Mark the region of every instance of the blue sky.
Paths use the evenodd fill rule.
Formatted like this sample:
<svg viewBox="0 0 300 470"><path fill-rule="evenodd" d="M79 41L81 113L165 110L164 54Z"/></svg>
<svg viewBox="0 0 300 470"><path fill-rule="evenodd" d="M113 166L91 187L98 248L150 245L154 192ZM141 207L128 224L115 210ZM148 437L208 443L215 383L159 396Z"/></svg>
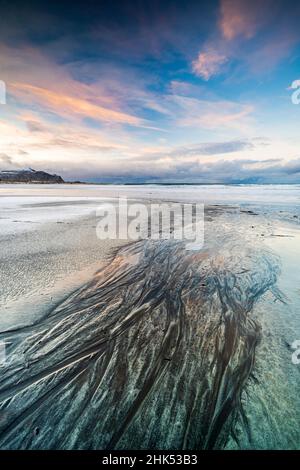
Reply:
<svg viewBox="0 0 300 470"><path fill-rule="evenodd" d="M112 3L86 0L76 2L0 1L0 79L7 85L6 105L0 104L0 169L32 167L59 173L67 179L113 182L164 182L285 183L300 182L300 105L297 100L300 84L300 2L273 0L227 0L204 2L133 1Z"/></svg>

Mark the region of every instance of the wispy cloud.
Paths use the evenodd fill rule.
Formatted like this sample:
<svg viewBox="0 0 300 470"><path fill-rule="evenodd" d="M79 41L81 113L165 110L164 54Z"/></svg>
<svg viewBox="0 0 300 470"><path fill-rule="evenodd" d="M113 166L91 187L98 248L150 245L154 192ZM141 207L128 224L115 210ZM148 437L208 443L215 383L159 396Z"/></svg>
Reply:
<svg viewBox="0 0 300 470"><path fill-rule="evenodd" d="M0 134L6 137L1 141L0 169L31 167L48 171L61 173L64 178L112 181L182 181L217 182L278 181L287 182L299 179L300 171L300 164L297 158L297 146L289 149L283 144L267 142L262 138L204 142L182 146L171 146L166 145L143 147L140 142L133 140L129 141L127 136L121 141L121 135L107 137L107 131L103 134L95 130L84 130L79 125L70 127L66 124L57 127L41 120L33 113L22 114L22 121L26 128L20 127L0 121ZM281 154L289 157L283 161Z"/></svg>
<svg viewBox="0 0 300 470"><path fill-rule="evenodd" d="M223 130L233 129L243 133L247 133L251 130L253 122L252 116L254 109L253 105L249 104L243 104L227 100L216 99L214 100L203 100L179 95L175 95L171 98L181 110L177 119L177 125L185 127L195 127L213 130Z"/></svg>
<svg viewBox="0 0 300 470"><path fill-rule="evenodd" d="M92 103L85 99L76 97L69 94L64 94L47 89L23 83L13 83L9 85L13 94L26 102L36 103L50 111L58 115L65 117L79 116L83 118L90 118L101 121L108 122L113 122L137 126L143 124L142 120L132 115L111 109Z"/></svg>

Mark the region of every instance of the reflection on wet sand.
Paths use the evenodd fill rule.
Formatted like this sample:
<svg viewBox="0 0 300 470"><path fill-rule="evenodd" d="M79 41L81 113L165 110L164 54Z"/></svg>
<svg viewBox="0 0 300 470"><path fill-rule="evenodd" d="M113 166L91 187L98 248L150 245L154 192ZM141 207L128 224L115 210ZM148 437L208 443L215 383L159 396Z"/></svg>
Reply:
<svg viewBox="0 0 300 470"><path fill-rule="evenodd" d="M0 385L1 418L0 423L0 448L93 448L200 449L223 448L231 435L235 439L235 426L238 421L247 433L248 423L241 404L241 395L254 367L256 347L260 339L260 326L251 315L254 304L266 291L271 290L278 296L275 285L279 271L277 258L266 250L256 249L244 242L225 248L225 244L218 250L187 251L182 242L147 240L134 243L121 248L114 253L109 262L95 276L93 281L71 295L36 325L4 333L0 337L10 343L8 362L2 370Z"/></svg>

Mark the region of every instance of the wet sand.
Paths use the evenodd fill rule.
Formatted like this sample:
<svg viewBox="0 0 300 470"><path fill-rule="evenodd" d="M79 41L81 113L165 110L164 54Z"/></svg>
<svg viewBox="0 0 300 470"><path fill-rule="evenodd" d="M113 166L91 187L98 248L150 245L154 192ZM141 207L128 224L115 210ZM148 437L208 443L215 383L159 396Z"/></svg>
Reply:
<svg viewBox="0 0 300 470"><path fill-rule="evenodd" d="M299 366L292 365L290 343L300 335L298 316L299 300L295 291L298 281L298 272L293 260L299 256L298 227L280 220L279 212L271 217L246 209L217 206L206 209L205 247L198 251L187 251L184 243L171 241L142 241L119 247L117 243L96 242L95 218L91 216L41 227L36 230L2 238L3 283L4 303L10 314L2 315L4 325L0 338L9 343L7 364L2 369L0 385L1 416L0 425L0 448L124 449L299 448ZM14 308L13 302L24 302L29 298L36 310ZM98 273L92 276L97 265Z"/></svg>
<svg viewBox="0 0 300 470"><path fill-rule="evenodd" d="M12 326L19 326L29 324L40 318L50 309L68 294L89 280L105 260L111 249L125 242L118 240L99 240L96 235L96 222L95 213L91 215L39 224L28 223L29 227L24 228L23 221L20 222L23 227L22 231L0 234L0 282L1 286L0 307L0 327L2 331ZM18 218L14 224L18 225Z"/></svg>

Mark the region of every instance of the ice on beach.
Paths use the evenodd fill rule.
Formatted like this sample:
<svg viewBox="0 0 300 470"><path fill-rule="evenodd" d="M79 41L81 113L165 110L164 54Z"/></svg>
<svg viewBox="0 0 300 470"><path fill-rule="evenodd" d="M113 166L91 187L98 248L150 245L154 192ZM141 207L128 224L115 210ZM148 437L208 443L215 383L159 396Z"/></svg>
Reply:
<svg viewBox="0 0 300 470"><path fill-rule="evenodd" d="M59 221L88 214L103 202L111 200L116 201L119 197L131 199L173 201L213 204L254 205L285 208L287 205L299 208L300 196L300 185L171 185L69 185L10 184L12 185L0 185L0 234L12 233L35 228L36 224Z"/></svg>
<svg viewBox="0 0 300 470"><path fill-rule="evenodd" d="M43 224L49 222L59 223L71 219L87 215L97 209L102 203L111 200L107 198L73 197L59 196L61 197L51 196L34 196L30 195L18 196L1 196L1 189L0 191L0 236L9 234L22 232L37 228L37 225Z"/></svg>

